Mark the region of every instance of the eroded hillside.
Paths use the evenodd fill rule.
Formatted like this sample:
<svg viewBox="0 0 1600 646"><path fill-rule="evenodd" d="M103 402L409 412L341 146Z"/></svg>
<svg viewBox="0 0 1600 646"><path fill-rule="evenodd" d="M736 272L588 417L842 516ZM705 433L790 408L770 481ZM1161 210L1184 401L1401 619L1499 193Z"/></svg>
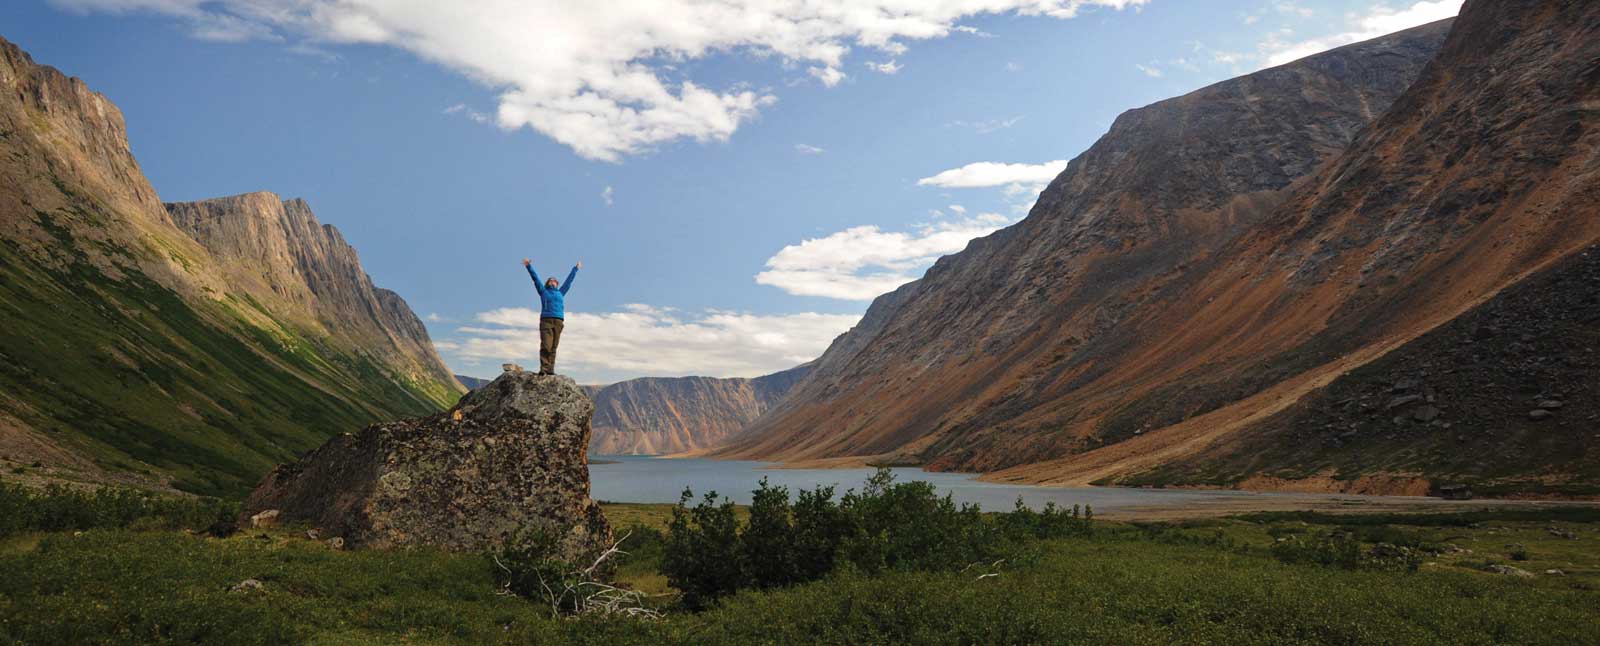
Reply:
<svg viewBox="0 0 1600 646"><path fill-rule="evenodd" d="M0 39L0 292L0 460L24 478L126 482L208 493L239 493L269 468L337 433L376 420L435 411L453 402L459 389L433 350L420 323L396 294L372 288L347 245L304 213L330 252L349 254L340 272L311 277L327 268L305 260L312 237L272 239L177 227L131 154L121 113L108 99L53 68L36 64L17 47ZM290 257L241 270L235 251L271 241ZM325 307L339 290L365 298ZM239 222L244 215L217 211L216 222Z"/></svg>

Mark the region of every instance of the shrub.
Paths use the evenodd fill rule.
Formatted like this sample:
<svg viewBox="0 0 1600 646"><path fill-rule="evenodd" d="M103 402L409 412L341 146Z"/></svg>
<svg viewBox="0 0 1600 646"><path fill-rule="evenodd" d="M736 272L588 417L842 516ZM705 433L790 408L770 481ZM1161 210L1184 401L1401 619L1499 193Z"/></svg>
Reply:
<svg viewBox="0 0 1600 646"><path fill-rule="evenodd" d="M0 538L27 531L62 531L135 527L149 529L203 528L221 519L230 519L238 512L235 505L218 499L166 496L122 487L104 487L88 490L52 485L38 491L0 481Z"/></svg>
<svg viewBox="0 0 1600 646"><path fill-rule="evenodd" d="M1415 547L1384 542L1363 551L1363 543L1355 532L1335 530L1300 536L1294 536L1273 544L1272 554L1281 561L1288 563L1305 563L1351 570L1367 570L1416 572L1422 561L1422 550Z"/></svg>
<svg viewBox="0 0 1600 646"><path fill-rule="evenodd" d="M691 509L688 504L694 495L686 489L673 513L660 570L672 586L682 591L684 604L697 610L740 589L778 587L817 580L842 567L865 574L894 570L952 570L979 563L991 563L1020 553L1020 544L1042 538L1087 534L1093 511L1076 507L1069 512L1052 504L1035 513L1020 502L1012 513L984 516L975 505L957 506L949 496L939 497L931 483L922 482L895 483L892 472L880 468L859 491L849 491L835 502L832 487L800 491L793 505L786 487L773 487L764 479L754 492L749 520L741 530L734 520L732 504L710 493Z"/></svg>
<svg viewBox="0 0 1600 646"><path fill-rule="evenodd" d="M500 568L498 583L505 589L519 596L536 599L543 599L559 610L571 610L571 600L558 597L555 591L563 588L562 583L576 567L556 556L559 538L555 533L543 528L526 530L497 555L492 558Z"/></svg>
<svg viewBox="0 0 1600 646"><path fill-rule="evenodd" d="M794 560L793 572L796 581L810 581L818 579L834 570L840 545L850 526L844 513L833 500L834 488L829 486L810 490L801 490L792 509L793 517L792 549L791 554Z"/></svg>
<svg viewBox="0 0 1600 646"><path fill-rule="evenodd" d="M1305 536L1294 537L1275 543L1272 547L1272 554L1281 561L1288 563L1304 563L1348 569L1355 569L1359 566L1361 553L1361 543L1351 533L1340 531L1325 531Z"/></svg>
<svg viewBox="0 0 1600 646"><path fill-rule="evenodd" d="M552 616L592 614L621 614L654 618L659 615L655 611L644 607L644 594L618 588L609 583L615 564L612 558L620 554L620 544L632 536L626 535L615 545L607 547L598 546L576 557L576 562L564 559L559 555L561 533L548 526L536 526L525 531L491 559L497 566L496 578L503 590L521 597L536 600L548 605Z"/></svg>
<svg viewBox="0 0 1600 646"><path fill-rule="evenodd" d="M857 569L871 574L888 569L922 570L958 567L989 556L984 552L986 528L976 506L967 505L957 508L951 497L938 498L931 483L920 481L893 483L892 471L881 469L870 478L860 493L849 491L842 497L840 505L849 521L849 532L842 542L841 549L845 558Z"/></svg>
<svg viewBox="0 0 1600 646"><path fill-rule="evenodd" d="M690 509L687 504L694 494L686 488L673 512L660 570L671 586L682 592L682 601L691 608L700 609L721 597L731 594L741 587L744 574L733 502L725 500L720 503L715 492L709 492L699 504Z"/></svg>
<svg viewBox="0 0 1600 646"><path fill-rule="evenodd" d="M745 578L751 587L768 588L786 585L800 579L799 565L797 561L788 491L786 487L771 487L766 478L762 478L758 489L754 491L749 518L739 540L739 547Z"/></svg>

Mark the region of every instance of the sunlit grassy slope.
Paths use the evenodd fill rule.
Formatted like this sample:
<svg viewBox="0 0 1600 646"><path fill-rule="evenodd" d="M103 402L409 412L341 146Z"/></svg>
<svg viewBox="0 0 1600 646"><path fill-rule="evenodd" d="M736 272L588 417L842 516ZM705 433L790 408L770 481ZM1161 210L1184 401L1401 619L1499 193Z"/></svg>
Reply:
<svg viewBox="0 0 1600 646"><path fill-rule="evenodd" d="M452 386L434 381L417 382L391 373L358 350L298 335L290 325L261 326L273 316L254 302L232 296L219 300L185 299L139 271L131 250L101 241L85 242L72 232L98 224L86 211L35 212L36 223L54 237L55 264L34 262L16 240L0 239L0 357L0 407L60 446L76 451L107 471L141 473L171 478L174 487L197 493L238 496L275 464L289 459L330 437L385 417L432 412L455 401ZM97 243L96 261L79 247Z"/></svg>

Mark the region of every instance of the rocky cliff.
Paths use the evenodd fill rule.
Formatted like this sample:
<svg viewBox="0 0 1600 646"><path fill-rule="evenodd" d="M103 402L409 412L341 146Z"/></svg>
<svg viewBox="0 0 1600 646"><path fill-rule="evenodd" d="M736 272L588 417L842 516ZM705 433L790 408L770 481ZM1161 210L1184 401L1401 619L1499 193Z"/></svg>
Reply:
<svg viewBox="0 0 1600 646"><path fill-rule="evenodd" d="M994 479L1063 483L1113 482L1193 456L1283 410L1308 393L1451 320L1599 238L1595 113L1600 37L1600 6L1593 2L1469 1L1444 41L1445 24L1432 25L1312 57L1209 88L1167 104L1166 111L1135 110L1053 182L1025 221L947 258L890 300L898 305L834 372L815 374L728 455L795 457L892 454L937 468L997 470ZM1321 477L1382 479L1399 464L1344 464ZM1444 474L1456 470L1438 459L1407 462L1410 474ZM1521 477L1558 477L1564 466L1523 463ZM976 303L954 284L981 285L999 297ZM1297 466L1252 459L1245 474ZM979 339L975 347L956 344L962 336Z"/></svg>
<svg viewBox="0 0 1600 646"><path fill-rule="evenodd" d="M735 436L783 397L796 382L806 374L811 366L806 365L753 379L697 377L632 379L600 388L591 393L596 405L592 451L601 454L668 454L712 448Z"/></svg>
<svg viewBox="0 0 1600 646"><path fill-rule="evenodd" d="M611 531L599 506L590 499L586 450L594 406L570 378L511 371L464 396L454 409L432 416L375 425L356 433L340 435L293 464L281 465L266 476L243 504L241 518L276 509L280 521L305 522L356 547L436 546L454 550L481 551L498 547L536 531L558 536L561 553L571 559L610 545Z"/></svg>
<svg viewBox="0 0 1600 646"><path fill-rule="evenodd" d="M276 237L219 216L213 227L178 228L131 154L121 113L111 101L55 69L37 64L15 45L0 39L0 426L0 465L46 479L124 482L218 494L239 494L273 465L319 444L340 429L446 407L460 392L426 341L425 331L397 296L372 287L345 244L305 214L297 220L286 213L280 225L297 222L306 229ZM240 258L261 258L261 263L241 268ZM334 272L333 256L349 261Z"/></svg>
<svg viewBox="0 0 1600 646"><path fill-rule="evenodd" d="M448 383L454 378L437 354L422 322L396 293L375 287L360 263L357 253L333 226L320 223L303 199L282 200L272 193L260 192L236 196L164 205L174 223L201 244L220 262L231 286L263 303L271 303L274 314L291 319L304 329L340 338L415 380Z"/></svg>
<svg viewBox="0 0 1600 646"><path fill-rule="evenodd" d="M1219 262L1217 249L1256 226L1287 198L1293 187L1339 152L1410 85L1445 38L1446 22L1343 48L1215 85L1120 115L1107 134L1071 163L1045 190L1026 219L935 263L923 278L875 300L858 327L837 340L795 392L722 455L789 459L897 454L896 459L955 469L992 469L1060 456L1092 447L1117 402L1080 402L1074 393L1104 378L1148 337L1126 324L1127 317L1180 291L1201 265ZM1126 392L1127 384L1108 384L1108 390Z"/></svg>

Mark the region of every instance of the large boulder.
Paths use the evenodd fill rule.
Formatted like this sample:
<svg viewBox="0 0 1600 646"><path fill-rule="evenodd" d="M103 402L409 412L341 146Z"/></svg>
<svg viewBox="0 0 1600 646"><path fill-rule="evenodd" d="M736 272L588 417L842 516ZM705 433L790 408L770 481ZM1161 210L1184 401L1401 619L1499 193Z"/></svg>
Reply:
<svg viewBox="0 0 1600 646"><path fill-rule="evenodd" d="M279 466L264 478L244 503L243 519L265 510L280 510L280 521L311 523L325 536L342 536L354 547L398 547L428 545L459 551L493 549L528 532L553 533L564 556L574 559L610 541L610 528L597 504L590 499L586 454L594 405L574 381L562 376L541 376L513 368L492 382L465 395L452 410L427 417L374 425L356 433L337 436L296 463Z"/></svg>

